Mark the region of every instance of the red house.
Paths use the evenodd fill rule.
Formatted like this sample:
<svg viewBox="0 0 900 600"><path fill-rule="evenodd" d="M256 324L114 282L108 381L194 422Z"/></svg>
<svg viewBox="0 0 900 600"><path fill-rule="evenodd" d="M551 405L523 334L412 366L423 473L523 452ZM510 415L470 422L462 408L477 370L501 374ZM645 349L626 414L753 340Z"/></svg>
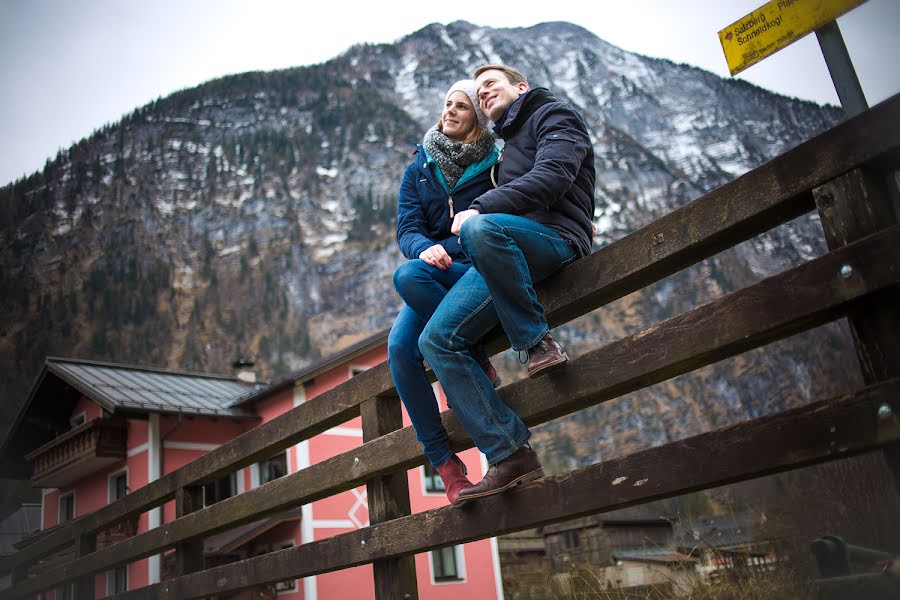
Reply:
<svg viewBox="0 0 900 600"><path fill-rule="evenodd" d="M281 377L268 384L260 383L244 364L235 376L219 376L86 361L48 358L0 450L0 477L29 479L42 490L41 531L46 531L60 523L87 514L176 469L250 429L268 421L386 359L386 333L380 333L300 371ZM368 525L366 490L364 486L205 539L204 550L207 567L324 538ZM496 540L483 540L416 556L419 597L430 600L464 596L472 600L503 598ZM363 444L361 425L357 418L204 487L204 502L209 505ZM374 599L372 568L368 565L298 580L285 581L253 593L281 600ZM173 553L141 560L96 578L97 598L160 581L174 574ZM447 504L438 475L422 467L409 471L409 486L413 513ZM173 501L97 537L100 548L175 519ZM471 473L483 473L487 464L474 448L461 454ZM31 570L49 569L60 557L46 559ZM48 600L70 597L67 589L45 595ZM439 393L443 410L447 400Z"/></svg>

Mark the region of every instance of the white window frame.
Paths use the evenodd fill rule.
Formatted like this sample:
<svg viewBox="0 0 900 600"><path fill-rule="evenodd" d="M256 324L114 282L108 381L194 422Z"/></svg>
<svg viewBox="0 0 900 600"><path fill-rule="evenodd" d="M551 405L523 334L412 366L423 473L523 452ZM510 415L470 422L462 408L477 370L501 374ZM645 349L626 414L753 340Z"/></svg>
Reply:
<svg viewBox="0 0 900 600"><path fill-rule="evenodd" d="M458 579L452 580L446 580L438 581L435 579L434 566L432 554L433 550L427 553L430 580L432 585L438 586L443 585L450 585L463 584L467 583L467 575L466 571L464 545L454 545L453 547L457 568L457 573Z"/></svg>
<svg viewBox="0 0 900 600"><path fill-rule="evenodd" d="M63 508L63 501L65 498L72 497L72 519L69 519L73 521L77 513L76 512L76 500L75 489L65 493L60 494L58 501L58 519L57 523L60 524L70 521L64 521L62 512Z"/></svg>
<svg viewBox="0 0 900 600"><path fill-rule="evenodd" d="M236 471L222 477L233 477L234 484L233 493L227 498L231 498L236 496L240 493L239 491L240 487L239 483L241 476L242 471ZM202 486L203 492L202 498L203 500L203 507L206 508L216 503L207 503L206 486ZM225 498L221 499L224 500Z"/></svg>
<svg viewBox="0 0 900 600"><path fill-rule="evenodd" d="M252 464L251 480L251 485L253 489L263 485L261 463L274 458L279 454L277 453L265 461L262 461ZM286 473L282 477L291 474L290 467L290 462L287 449L281 451L285 458L285 469Z"/></svg>
<svg viewBox="0 0 900 600"><path fill-rule="evenodd" d="M419 469L420 479L421 485L421 489L423 496L430 497L438 497L445 496L446 492L445 490L428 490L426 482L427 478L427 474L426 469L423 464ZM440 477L435 470L436 477L440 478Z"/></svg>
<svg viewBox="0 0 900 600"><path fill-rule="evenodd" d="M125 475L125 481L126 495L130 494L128 468L125 467L109 474L108 479L108 494L107 501L109 505L115 501L113 497L113 480L121 475Z"/></svg>

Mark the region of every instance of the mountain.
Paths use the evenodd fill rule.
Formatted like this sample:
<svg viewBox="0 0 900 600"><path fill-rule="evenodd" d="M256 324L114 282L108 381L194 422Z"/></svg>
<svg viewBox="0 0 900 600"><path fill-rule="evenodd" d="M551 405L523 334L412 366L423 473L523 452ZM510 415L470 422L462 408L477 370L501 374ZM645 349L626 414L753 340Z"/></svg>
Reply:
<svg viewBox="0 0 900 600"><path fill-rule="evenodd" d="M273 72L254 72L218 79L155 101L63 151L40 172L0 189L0 258L4 281L0 295L0 389L4 420L16 411L45 356L54 355L223 373L238 355L252 356L265 378L293 370L389 326L401 303L391 286L391 273L403 259L394 242L397 187L416 142L436 120L445 90L481 63L506 62L521 68L533 86L547 86L581 112L587 123L597 156L596 248L621 237L835 124L842 117L838 110L774 94L741 81L725 80L696 68L626 52L569 23L547 23L524 29L495 29L459 22L431 25L392 44L356 46L327 63ZM839 324L683 376L541 428L534 439L558 468L568 468L802 402L844 389L856 381L847 333ZM816 217L810 215L748 242L560 328L559 335L575 356L825 251ZM498 359L507 382L522 375L511 352Z"/></svg>

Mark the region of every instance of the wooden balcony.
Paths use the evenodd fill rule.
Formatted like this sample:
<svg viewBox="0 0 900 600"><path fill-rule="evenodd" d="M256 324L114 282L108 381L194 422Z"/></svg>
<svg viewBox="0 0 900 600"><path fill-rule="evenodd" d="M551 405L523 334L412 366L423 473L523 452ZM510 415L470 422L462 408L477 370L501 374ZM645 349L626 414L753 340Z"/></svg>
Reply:
<svg viewBox="0 0 900 600"><path fill-rule="evenodd" d="M26 455L26 459L32 464L32 481L36 486L46 488L63 487L126 457L127 426L124 419L95 419L73 429Z"/></svg>

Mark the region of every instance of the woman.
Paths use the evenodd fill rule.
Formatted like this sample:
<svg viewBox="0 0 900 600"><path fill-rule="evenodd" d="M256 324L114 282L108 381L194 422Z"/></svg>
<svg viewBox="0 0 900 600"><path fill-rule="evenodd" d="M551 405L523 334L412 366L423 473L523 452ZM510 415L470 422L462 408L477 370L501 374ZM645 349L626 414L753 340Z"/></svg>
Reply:
<svg viewBox="0 0 900 600"><path fill-rule="evenodd" d="M456 504L459 491L472 484L467 480L465 464L450 450L447 433L441 422L437 401L427 376L418 347L418 339L429 319L446 293L471 266L456 236L450 232L454 214L467 208L473 200L492 187L490 171L499 154L493 135L485 126L488 121L478 105L474 80L463 80L454 84L446 94L444 107L437 125L428 130L411 163L404 173L398 200L398 240L401 251L410 260L399 267L394 275L395 288L406 304L394 322L388 341L388 359L395 386L411 420L428 459L440 475L450 502ZM482 348L474 348L470 351L497 387L500 381Z"/></svg>

